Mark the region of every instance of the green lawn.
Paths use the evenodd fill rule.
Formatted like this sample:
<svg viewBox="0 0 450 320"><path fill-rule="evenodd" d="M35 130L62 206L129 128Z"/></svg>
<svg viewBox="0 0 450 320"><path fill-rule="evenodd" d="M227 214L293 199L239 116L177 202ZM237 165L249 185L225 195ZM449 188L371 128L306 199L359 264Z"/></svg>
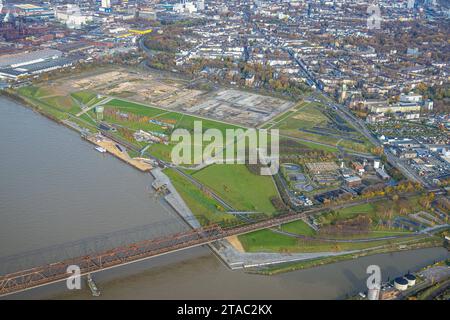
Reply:
<svg viewBox="0 0 450 320"><path fill-rule="evenodd" d="M45 87L28 86L26 87L22 87L17 90L17 93L28 100L32 104L37 107L42 111L46 113L59 119L64 119L68 117L67 113L75 114L81 110L80 108L73 99L71 95L57 95L53 92Z"/></svg>
<svg viewBox="0 0 450 320"><path fill-rule="evenodd" d="M376 206L371 203L365 203L367 204L358 205L338 210L333 214L325 214L320 217L322 223L326 224L337 221L350 219L362 214L363 215L367 215L374 216L376 213Z"/></svg>
<svg viewBox="0 0 450 320"><path fill-rule="evenodd" d="M280 234L267 229L239 236L239 239L243 246L246 252L280 252L291 253L324 252L337 252L344 251L359 250L394 244L417 239L417 237L408 237L399 239L385 240L376 240L368 242L357 242L353 243L345 242L328 242L317 240L304 240L281 234Z"/></svg>
<svg viewBox="0 0 450 320"><path fill-rule="evenodd" d="M186 129L192 132L195 121L201 121L202 129L204 131L211 128L218 129L223 133L228 129L236 129L240 127L212 120L203 119L193 116L187 115L137 103L126 101L119 99L113 99L105 105L105 108L113 108L125 113L141 116L146 116L150 118L155 118L163 122L166 122L174 125L174 129ZM105 114L104 121L122 126L135 131L140 130L161 132L170 135L172 129L163 127L159 125L147 122L133 121L126 119L114 118ZM171 151L176 142L165 145L154 144L147 150L150 154L163 160L167 161L171 161ZM95 116L93 110L88 113L93 117ZM202 150L209 143L203 142Z"/></svg>
<svg viewBox="0 0 450 320"><path fill-rule="evenodd" d="M287 224L282 225L281 228L284 231L295 234L309 236L314 236L316 233L314 229L313 229L307 224L303 221L302 220L298 220Z"/></svg>
<svg viewBox="0 0 450 320"><path fill-rule="evenodd" d="M275 186L271 177L252 174L244 165L212 165L193 174L193 177L201 182L213 190L227 202L231 204L235 209L239 210L260 212L268 214L272 214L276 211L270 200L273 197L278 195Z"/></svg>
<svg viewBox="0 0 450 320"><path fill-rule="evenodd" d="M191 183L190 181L172 169L169 169L164 171L169 178L183 199L200 222L205 225L209 223L231 222L236 220L235 216L225 213L224 208L221 207L219 203L212 198L208 196Z"/></svg>
<svg viewBox="0 0 450 320"><path fill-rule="evenodd" d="M285 117L280 117L274 120L274 122L279 121L273 128L278 128L281 134L295 138L299 138L327 144L334 146L338 144L349 149L361 152L368 152L370 148L370 143L366 142L364 138L358 135L365 143L359 143L347 140L343 140L338 137L321 135L310 132L301 131L301 129L311 129L314 127L325 127L329 125L330 121L324 113L323 108L320 104L314 103L308 103L303 105L295 112L287 113ZM335 150L330 150L334 147L318 146L316 144L316 148L327 148L327 151L337 151Z"/></svg>
<svg viewBox="0 0 450 320"><path fill-rule="evenodd" d="M308 103L308 104L302 107L301 109L285 118L281 118L282 120L275 126L283 131L298 130L298 128L311 128L317 125L326 124L328 121L327 117L323 114L319 107L312 103Z"/></svg>
<svg viewBox="0 0 450 320"><path fill-rule="evenodd" d="M130 112L138 115L152 117L162 120L171 120L176 122L175 127L191 130L194 128L194 121L201 121L203 130L211 128L219 129L223 132L227 129L236 129L241 127L217 121L200 118L175 112L170 112L166 110L155 107L127 101L119 99L113 99L104 106L107 107L114 107L124 112Z"/></svg>
<svg viewBox="0 0 450 320"><path fill-rule="evenodd" d="M87 105L89 102L95 99L96 99L97 96L98 95L93 92L85 90L81 90L83 91L76 92L71 94L73 98L74 98L80 102Z"/></svg>
<svg viewBox="0 0 450 320"><path fill-rule="evenodd" d="M53 107L54 107L61 111L66 112L73 114L75 114L81 111L81 109L72 98L71 96L56 96L52 97L39 99L42 101Z"/></svg>
<svg viewBox="0 0 450 320"><path fill-rule="evenodd" d="M162 113L166 111L165 110L154 107L149 106L131 102L119 99L114 99L110 101L105 105L105 108L112 107L116 108L124 112L130 112L139 115L144 116L153 117Z"/></svg>
<svg viewBox="0 0 450 320"><path fill-rule="evenodd" d="M238 237L240 241L246 252L281 252L289 250L293 248L297 247L298 242L296 238L283 235L279 234L267 229L245 234Z"/></svg>
<svg viewBox="0 0 450 320"><path fill-rule="evenodd" d="M387 209L387 208L391 208L393 213L391 217L399 216L401 206L407 208L407 214L414 213L424 210L419 203L420 196L413 196L415 197L403 198L396 202L389 200L380 201L372 203L368 203L354 206L338 210L332 213L325 213L319 217L319 221L323 224L329 224L335 222L354 218L360 215L369 216L375 224ZM390 231L388 230L378 230L379 231ZM375 227L374 230L377 230Z"/></svg>
<svg viewBox="0 0 450 320"><path fill-rule="evenodd" d="M294 234L302 235L310 237L320 237L324 238L348 240L349 239L367 239L371 238L375 239L380 238L403 235L411 235L412 232L393 230L392 231L386 230L378 230L374 229L365 234L347 235L318 235L315 230L311 228L308 224L301 220L299 220L291 223L285 224L281 226L281 230Z"/></svg>

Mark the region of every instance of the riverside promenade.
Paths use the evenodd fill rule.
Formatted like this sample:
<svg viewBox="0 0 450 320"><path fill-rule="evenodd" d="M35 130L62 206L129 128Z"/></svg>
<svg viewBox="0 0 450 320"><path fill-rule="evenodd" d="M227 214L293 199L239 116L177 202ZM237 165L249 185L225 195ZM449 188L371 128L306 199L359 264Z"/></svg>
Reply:
<svg viewBox="0 0 450 320"><path fill-rule="evenodd" d="M195 216L186 204L177 191L173 185L170 180L162 171L158 166L150 171L155 180L153 181L152 186L156 191L164 187L167 189L168 193L164 198L187 224L194 229L200 228L201 226Z"/></svg>

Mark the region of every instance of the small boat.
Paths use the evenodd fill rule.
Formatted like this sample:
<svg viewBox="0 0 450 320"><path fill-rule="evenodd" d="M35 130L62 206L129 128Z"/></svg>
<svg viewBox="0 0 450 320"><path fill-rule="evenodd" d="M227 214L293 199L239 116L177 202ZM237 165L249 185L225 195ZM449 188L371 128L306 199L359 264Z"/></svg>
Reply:
<svg viewBox="0 0 450 320"><path fill-rule="evenodd" d="M106 153L107 150L101 147L98 146L94 148L96 149L96 150L101 153Z"/></svg>
<svg viewBox="0 0 450 320"><path fill-rule="evenodd" d="M87 277L87 282L93 296L96 297L100 296L101 292L98 289L95 283L90 274L88 274Z"/></svg>

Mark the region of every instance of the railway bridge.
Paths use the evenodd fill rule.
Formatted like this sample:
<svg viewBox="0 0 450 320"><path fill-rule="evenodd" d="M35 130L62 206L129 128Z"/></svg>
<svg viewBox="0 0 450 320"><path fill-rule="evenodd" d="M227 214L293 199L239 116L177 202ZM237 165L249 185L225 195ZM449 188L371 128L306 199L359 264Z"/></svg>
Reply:
<svg viewBox="0 0 450 320"><path fill-rule="evenodd" d="M357 205L379 201L388 197L382 196L370 199L365 199L343 204L326 207L316 207L301 213L287 214L254 222L244 222L240 225L228 228L215 225L180 232L166 236L158 236L149 240L135 241L130 244L115 246L111 249L104 250L98 249L89 254L50 263L46 263L17 271L6 273L0 276L0 297L14 293L66 280L73 274L66 272L69 266L75 265L80 268L81 276L144 260L178 251L208 244L231 236L240 235L260 230L274 227L291 222L305 219L309 216L319 214L328 210L336 210ZM0 259L0 264L7 264ZM34 254L39 256L39 252ZM57 256L53 253L52 257Z"/></svg>
<svg viewBox="0 0 450 320"><path fill-rule="evenodd" d="M217 225L195 229L149 240L140 241L91 254L54 262L40 266L11 273L0 276L0 297L14 293L54 283L68 279L72 274L67 272L68 267L74 265L80 267L81 276L144 260L169 253L204 245L230 236L243 234L306 218L305 213L301 214L292 214L232 228L223 228Z"/></svg>

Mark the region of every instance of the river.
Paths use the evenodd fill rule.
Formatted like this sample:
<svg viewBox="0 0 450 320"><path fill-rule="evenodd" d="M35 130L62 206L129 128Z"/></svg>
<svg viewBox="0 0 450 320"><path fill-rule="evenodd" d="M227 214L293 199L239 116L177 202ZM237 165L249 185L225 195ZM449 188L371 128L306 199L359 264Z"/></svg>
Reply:
<svg viewBox="0 0 450 320"><path fill-rule="evenodd" d="M20 253L96 236L118 230L126 230L145 225L171 222L171 231L184 229L174 211L161 200L148 192L152 180L150 175L141 173L111 156L98 153L76 133L43 117L20 105L4 98L0 98L0 219L0 257L15 255ZM365 271L368 265L376 264L381 267L384 279L397 276L449 256L447 250L440 248L425 249L372 256L275 276L250 275L240 271L231 271L207 248L195 248L127 266L105 271L94 276L103 294L100 298L119 299L314 299L335 299L344 298L346 294L364 290L366 276ZM92 299L87 288L74 292L66 292L64 282L14 295L8 298L47 299Z"/></svg>

